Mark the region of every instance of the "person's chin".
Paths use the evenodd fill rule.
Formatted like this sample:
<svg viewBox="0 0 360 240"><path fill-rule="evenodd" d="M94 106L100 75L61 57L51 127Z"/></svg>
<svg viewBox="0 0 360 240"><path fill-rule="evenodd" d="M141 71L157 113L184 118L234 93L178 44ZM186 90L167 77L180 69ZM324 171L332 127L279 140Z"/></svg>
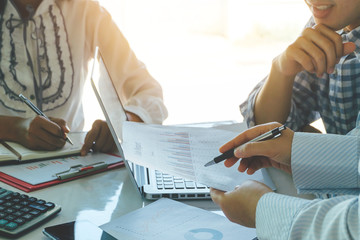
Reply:
<svg viewBox="0 0 360 240"><path fill-rule="evenodd" d="M342 29L346 27L347 26L342 26L337 22L322 19L318 19L314 17L314 22L315 20L316 25L321 24L322 24L335 31L341 30Z"/></svg>

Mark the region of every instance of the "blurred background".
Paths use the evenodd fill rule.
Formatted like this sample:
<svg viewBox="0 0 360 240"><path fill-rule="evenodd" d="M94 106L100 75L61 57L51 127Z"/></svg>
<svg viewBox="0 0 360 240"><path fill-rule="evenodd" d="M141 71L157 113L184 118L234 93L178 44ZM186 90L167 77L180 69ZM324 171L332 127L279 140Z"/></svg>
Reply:
<svg viewBox="0 0 360 240"><path fill-rule="evenodd" d="M113 18L129 42L131 47L139 59L144 62L152 76L163 86L164 99L170 115L163 124L173 124L230 120L234 120L239 122L243 120L239 110L239 104L245 100L254 86L267 75L270 69L272 59L283 51L290 44L295 40L310 17L310 12L303 0L146 0L100 0L101 4L112 14ZM101 112L94 111L93 104L87 99L95 97L86 96L86 112L91 115L87 123L88 129L94 118L99 118ZM87 93L91 95L93 91L89 88Z"/></svg>

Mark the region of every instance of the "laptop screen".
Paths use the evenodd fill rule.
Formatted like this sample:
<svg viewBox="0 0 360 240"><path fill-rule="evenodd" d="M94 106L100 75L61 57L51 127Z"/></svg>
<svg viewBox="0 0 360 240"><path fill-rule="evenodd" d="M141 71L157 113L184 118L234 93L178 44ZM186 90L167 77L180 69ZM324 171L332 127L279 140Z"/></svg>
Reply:
<svg viewBox="0 0 360 240"><path fill-rule="evenodd" d="M133 163L127 160L125 156L121 145L122 141L122 126L124 122L128 120L122 103L119 96L116 91L108 71L106 67L106 63L102 57L100 51L96 48L91 80L92 86L101 108L107 121L107 123L115 141L120 155L123 157L126 168L130 174L130 179L137 188L141 196L153 200L162 197L168 197L180 199L210 199L209 190L206 186L184 180L184 186L181 185L179 177L171 176L167 174L159 173L156 170L147 168ZM159 174L165 178L163 188L159 189ZM170 189L169 186L169 178L174 180L174 188Z"/></svg>
<svg viewBox="0 0 360 240"><path fill-rule="evenodd" d="M123 122L128 120L122 103L116 91L112 81L101 53L97 47L95 53L93 67L91 75L91 84L107 122L109 128L117 146L117 148L120 154L124 159L125 166L131 174L131 178L134 184L139 190L142 195L141 186L143 186L142 182L137 182L134 175L133 170L133 164L125 160L125 156L123 150L121 146L122 140L122 128Z"/></svg>

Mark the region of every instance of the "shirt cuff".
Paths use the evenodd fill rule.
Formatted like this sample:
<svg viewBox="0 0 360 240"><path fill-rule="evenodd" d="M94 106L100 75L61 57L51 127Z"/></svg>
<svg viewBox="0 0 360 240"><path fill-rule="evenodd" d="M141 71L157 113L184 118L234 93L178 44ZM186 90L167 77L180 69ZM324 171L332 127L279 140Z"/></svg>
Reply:
<svg viewBox="0 0 360 240"><path fill-rule="evenodd" d="M153 97L148 95L142 95L144 96L139 96L131 98L124 107L126 111L132 112L138 116L142 119L144 123L151 124L162 124L162 122L166 119L167 115L168 115L167 110L163 103L162 99L157 97Z"/></svg>
<svg viewBox="0 0 360 240"><path fill-rule="evenodd" d="M293 220L294 218L303 207L311 202L310 200L307 200L284 195L270 192L266 194L261 197L258 203L256 210L256 231L258 239L272 239L275 235L277 240L288 239Z"/></svg>
<svg viewBox="0 0 360 240"><path fill-rule="evenodd" d="M303 194L308 193L324 193L351 194L358 193L359 182L358 171L359 158L357 137L331 134L323 134L305 133L295 132L292 145L291 164L294 183L299 193Z"/></svg>

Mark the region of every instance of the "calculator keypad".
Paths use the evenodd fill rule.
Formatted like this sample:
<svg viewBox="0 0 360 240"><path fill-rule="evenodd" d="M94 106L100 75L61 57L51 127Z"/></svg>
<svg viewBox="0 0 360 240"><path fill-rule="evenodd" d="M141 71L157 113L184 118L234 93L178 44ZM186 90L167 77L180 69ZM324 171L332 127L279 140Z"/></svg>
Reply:
<svg viewBox="0 0 360 240"><path fill-rule="evenodd" d="M21 194L18 192L14 192L0 187L0 234L11 236L19 234L24 231L32 227L36 224L50 217L60 211L61 208L52 202L48 202L42 199L38 199L25 194Z"/></svg>

